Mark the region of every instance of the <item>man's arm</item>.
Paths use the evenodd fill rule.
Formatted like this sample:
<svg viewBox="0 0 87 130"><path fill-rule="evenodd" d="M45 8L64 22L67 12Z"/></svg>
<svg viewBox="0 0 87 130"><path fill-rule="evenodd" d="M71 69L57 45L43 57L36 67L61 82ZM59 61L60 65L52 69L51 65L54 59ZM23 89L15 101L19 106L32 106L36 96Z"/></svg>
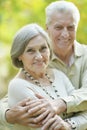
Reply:
<svg viewBox="0 0 87 130"><path fill-rule="evenodd" d="M8 97L6 94L6 97L1 100L0 103L0 123L3 125L10 125L15 123L26 124L26 123L28 119L28 115L26 115L27 107L25 106L27 101L30 101L27 99L22 101L16 105L12 108L9 108L8 103Z"/></svg>
<svg viewBox="0 0 87 130"><path fill-rule="evenodd" d="M6 120L7 118L7 122L12 123L16 123L24 125L29 126L29 122L28 121L29 119L27 111L28 110L26 106L25 108L26 101L29 101L27 99L21 102L16 105L11 109L8 108L7 99L4 103L2 100L1 104L3 104L3 107L2 108L3 108L5 108L5 109L1 109L1 108L1 107L0 106L1 111L0 110L0 115L4 115L3 116L4 118L2 118L2 116L1 116L0 117L0 121L2 121L2 123L6 123ZM76 121L78 129L79 130L83 130L81 129L86 130L87 126L87 112L82 112L84 113L76 114L76 115L72 117L72 120ZM5 119L5 112L6 114L6 119ZM33 125L32 125L32 126L36 127ZM35 121L35 118L34 119Z"/></svg>
<svg viewBox="0 0 87 130"><path fill-rule="evenodd" d="M7 122L13 124L18 123L23 125L27 125L28 119L29 118L28 114L26 115L28 108L26 105L26 102L30 100L26 99L22 101L17 104L11 108L5 111L5 117ZM3 114L4 114L4 113L3 112Z"/></svg>
<svg viewBox="0 0 87 130"><path fill-rule="evenodd" d="M31 116L33 111L33 115L35 111L35 116L37 112L44 108L45 108L46 111L50 111L49 112L46 117L46 119L44 119L44 113L46 112L42 113L40 114L42 115L37 116L33 118L32 117L32 121L33 123L36 119L36 123L40 123L41 121L46 123L50 125L49 123L51 122L49 122L50 120L53 121L53 117L55 114L55 112L53 116L53 113L51 105L52 106L54 107L53 103L51 104L49 104L52 100L49 102L48 100L41 97L40 96L41 99L39 100L34 99L34 101L33 102L31 100L30 102L26 104L28 105L32 104L32 107L30 111L29 111L31 114ZM73 115L69 118L68 117L68 121L65 121L68 123L73 126L72 127L72 128L76 127L76 130L78 129L79 130L86 130L87 128L87 111L83 111L85 112L79 112L78 114L78 112ZM34 103L36 102L40 103L40 100L41 100L41 104L37 107L38 106L33 107L33 104L36 104ZM47 105L41 108L41 106L42 104L43 106L43 102L45 105ZM47 104L45 103L48 102ZM30 103L31 102L33 103L31 103ZM51 107L48 107L49 106Z"/></svg>
<svg viewBox="0 0 87 130"><path fill-rule="evenodd" d="M83 56L82 61L80 64L81 64L80 73L79 80L79 84L80 88L75 90L70 96L64 98L65 101L67 105L67 112L69 113L70 112L74 112L83 111L87 110L87 51L86 49L86 54Z"/></svg>
<svg viewBox="0 0 87 130"><path fill-rule="evenodd" d="M43 123L42 130L48 130L46 129L53 130L60 130L58 129L65 130L87 130L87 112L80 112L82 113L77 113L77 114L69 118L63 120L62 118L57 115L53 117L50 117L49 120Z"/></svg>
<svg viewBox="0 0 87 130"><path fill-rule="evenodd" d="M10 109L9 108L8 103L7 105L8 100L8 96L7 95L2 99L0 101L0 124L4 125L8 125L8 122L6 121L5 114L6 110Z"/></svg>
<svg viewBox="0 0 87 130"><path fill-rule="evenodd" d="M25 99L22 101L21 101L11 108L8 107L8 96L7 96L1 100L0 103L0 124L2 124L2 126L8 126L10 128L12 125L13 127L13 124L17 123L18 124L32 127L33 128L37 128L41 125L34 123L30 123L30 120L28 112L29 109L27 105L26 107L26 102L29 102L30 99Z"/></svg>

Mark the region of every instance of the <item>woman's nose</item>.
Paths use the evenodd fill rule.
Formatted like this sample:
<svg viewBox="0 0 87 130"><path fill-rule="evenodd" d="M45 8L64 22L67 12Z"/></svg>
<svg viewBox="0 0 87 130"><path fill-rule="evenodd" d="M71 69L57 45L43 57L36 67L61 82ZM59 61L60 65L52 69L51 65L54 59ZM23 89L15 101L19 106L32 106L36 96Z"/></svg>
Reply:
<svg viewBox="0 0 87 130"><path fill-rule="evenodd" d="M42 56L40 52L36 52L35 59L42 59Z"/></svg>

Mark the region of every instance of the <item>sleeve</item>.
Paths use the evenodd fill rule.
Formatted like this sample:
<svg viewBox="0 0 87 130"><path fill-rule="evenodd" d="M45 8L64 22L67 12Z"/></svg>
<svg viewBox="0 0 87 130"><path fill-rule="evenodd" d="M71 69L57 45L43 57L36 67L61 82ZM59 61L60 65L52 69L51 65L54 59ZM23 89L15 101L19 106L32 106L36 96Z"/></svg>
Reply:
<svg viewBox="0 0 87 130"><path fill-rule="evenodd" d="M65 121L71 124L73 130L87 130L87 111L83 111L85 112L78 113L73 116L73 117L65 119Z"/></svg>
<svg viewBox="0 0 87 130"><path fill-rule="evenodd" d="M55 75L56 73L55 77L57 77L57 81L55 82L58 82L58 78L62 83L62 89L64 87L67 94L66 95L68 96L72 94L75 90L75 88L72 84L68 77L61 71L56 69L54 69ZM64 95L64 97L65 97L65 96Z"/></svg>
<svg viewBox="0 0 87 130"><path fill-rule="evenodd" d="M34 90L33 91L32 86L33 85L29 84L30 83L26 81L21 79L13 79L10 83L8 89L8 103L10 107L14 106L16 104L20 101L24 99L29 97L30 98L36 98Z"/></svg>
<svg viewBox="0 0 87 130"><path fill-rule="evenodd" d="M3 128L5 126L6 128L6 126L10 128L12 127L12 124L10 124L6 121L5 114L6 110L10 109L9 108L8 103L8 96L7 95L2 99L0 101L0 127L2 124Z"/></svg>
<svg viewBox="0 0 87 130"><path fill-rule="evenodd" d="M71 112L86 111L87 109L87 56L84 56L83 60L82 58L83 62L82 61L81 65L82 63L81 68L80 72L81 70L80 74L81 72L79 81L80 83L79 82L80 85L80 89L75 90L71 95L72 96L65 97L64 100L66 102L67 106L67 111L68 113Z"/></svg>
<svg viewBox="0 0 87 130"><path fill-rule="evenodd" d="M79 89L74 91L71 95L64 98L63 100L66 102L67 106L67 113L74 112L83 111L87 110L87 88L85 89Z"/></svg>
<svg viewBox="0 0 87 130"><path fill-rule="evenodd" d="M72 84L68 77L63 73L61 78L63 79L64 85L66 89L67 95L68 96L72 94L75 90L75 88Z"/></svg>

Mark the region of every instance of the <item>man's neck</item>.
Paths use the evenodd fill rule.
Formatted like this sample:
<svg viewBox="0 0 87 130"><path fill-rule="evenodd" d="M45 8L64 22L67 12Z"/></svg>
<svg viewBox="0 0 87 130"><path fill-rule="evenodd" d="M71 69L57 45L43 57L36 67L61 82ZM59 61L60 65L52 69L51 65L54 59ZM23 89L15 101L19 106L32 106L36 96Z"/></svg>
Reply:
<svg viewBox="0 0 87 130"><path fill-rule="evenodd" d="M73 47L67 50L67 51L62 51L62 53L61 53L58 51L57 53L54 54L56 55L58 58L61 59L66 65L69 65L71 58L74 52L74 47ZM58 52L59 52L59 53Z"/></svg>

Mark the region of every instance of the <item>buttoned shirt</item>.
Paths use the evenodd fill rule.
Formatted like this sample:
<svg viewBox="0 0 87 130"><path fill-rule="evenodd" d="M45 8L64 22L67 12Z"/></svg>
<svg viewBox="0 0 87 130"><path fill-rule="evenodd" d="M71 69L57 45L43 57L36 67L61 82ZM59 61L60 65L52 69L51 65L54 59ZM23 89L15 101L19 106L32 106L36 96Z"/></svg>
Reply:
<svg viewBox="0 0 87 130"><path fill-rule="evenodd" d="M67 106L67 112L71 112L82 111L87 110L87 46L85 45L80 44L77 42L75 42L74 47L74 60L71 60L72 65L68 66L54 54L52 55L52 59L49 65L51 67L57 68L58 69L65 73L70 80L73 85L74 86L76 90L71 96L67 97L64 98L65 102L66 100Z"/></svg>

